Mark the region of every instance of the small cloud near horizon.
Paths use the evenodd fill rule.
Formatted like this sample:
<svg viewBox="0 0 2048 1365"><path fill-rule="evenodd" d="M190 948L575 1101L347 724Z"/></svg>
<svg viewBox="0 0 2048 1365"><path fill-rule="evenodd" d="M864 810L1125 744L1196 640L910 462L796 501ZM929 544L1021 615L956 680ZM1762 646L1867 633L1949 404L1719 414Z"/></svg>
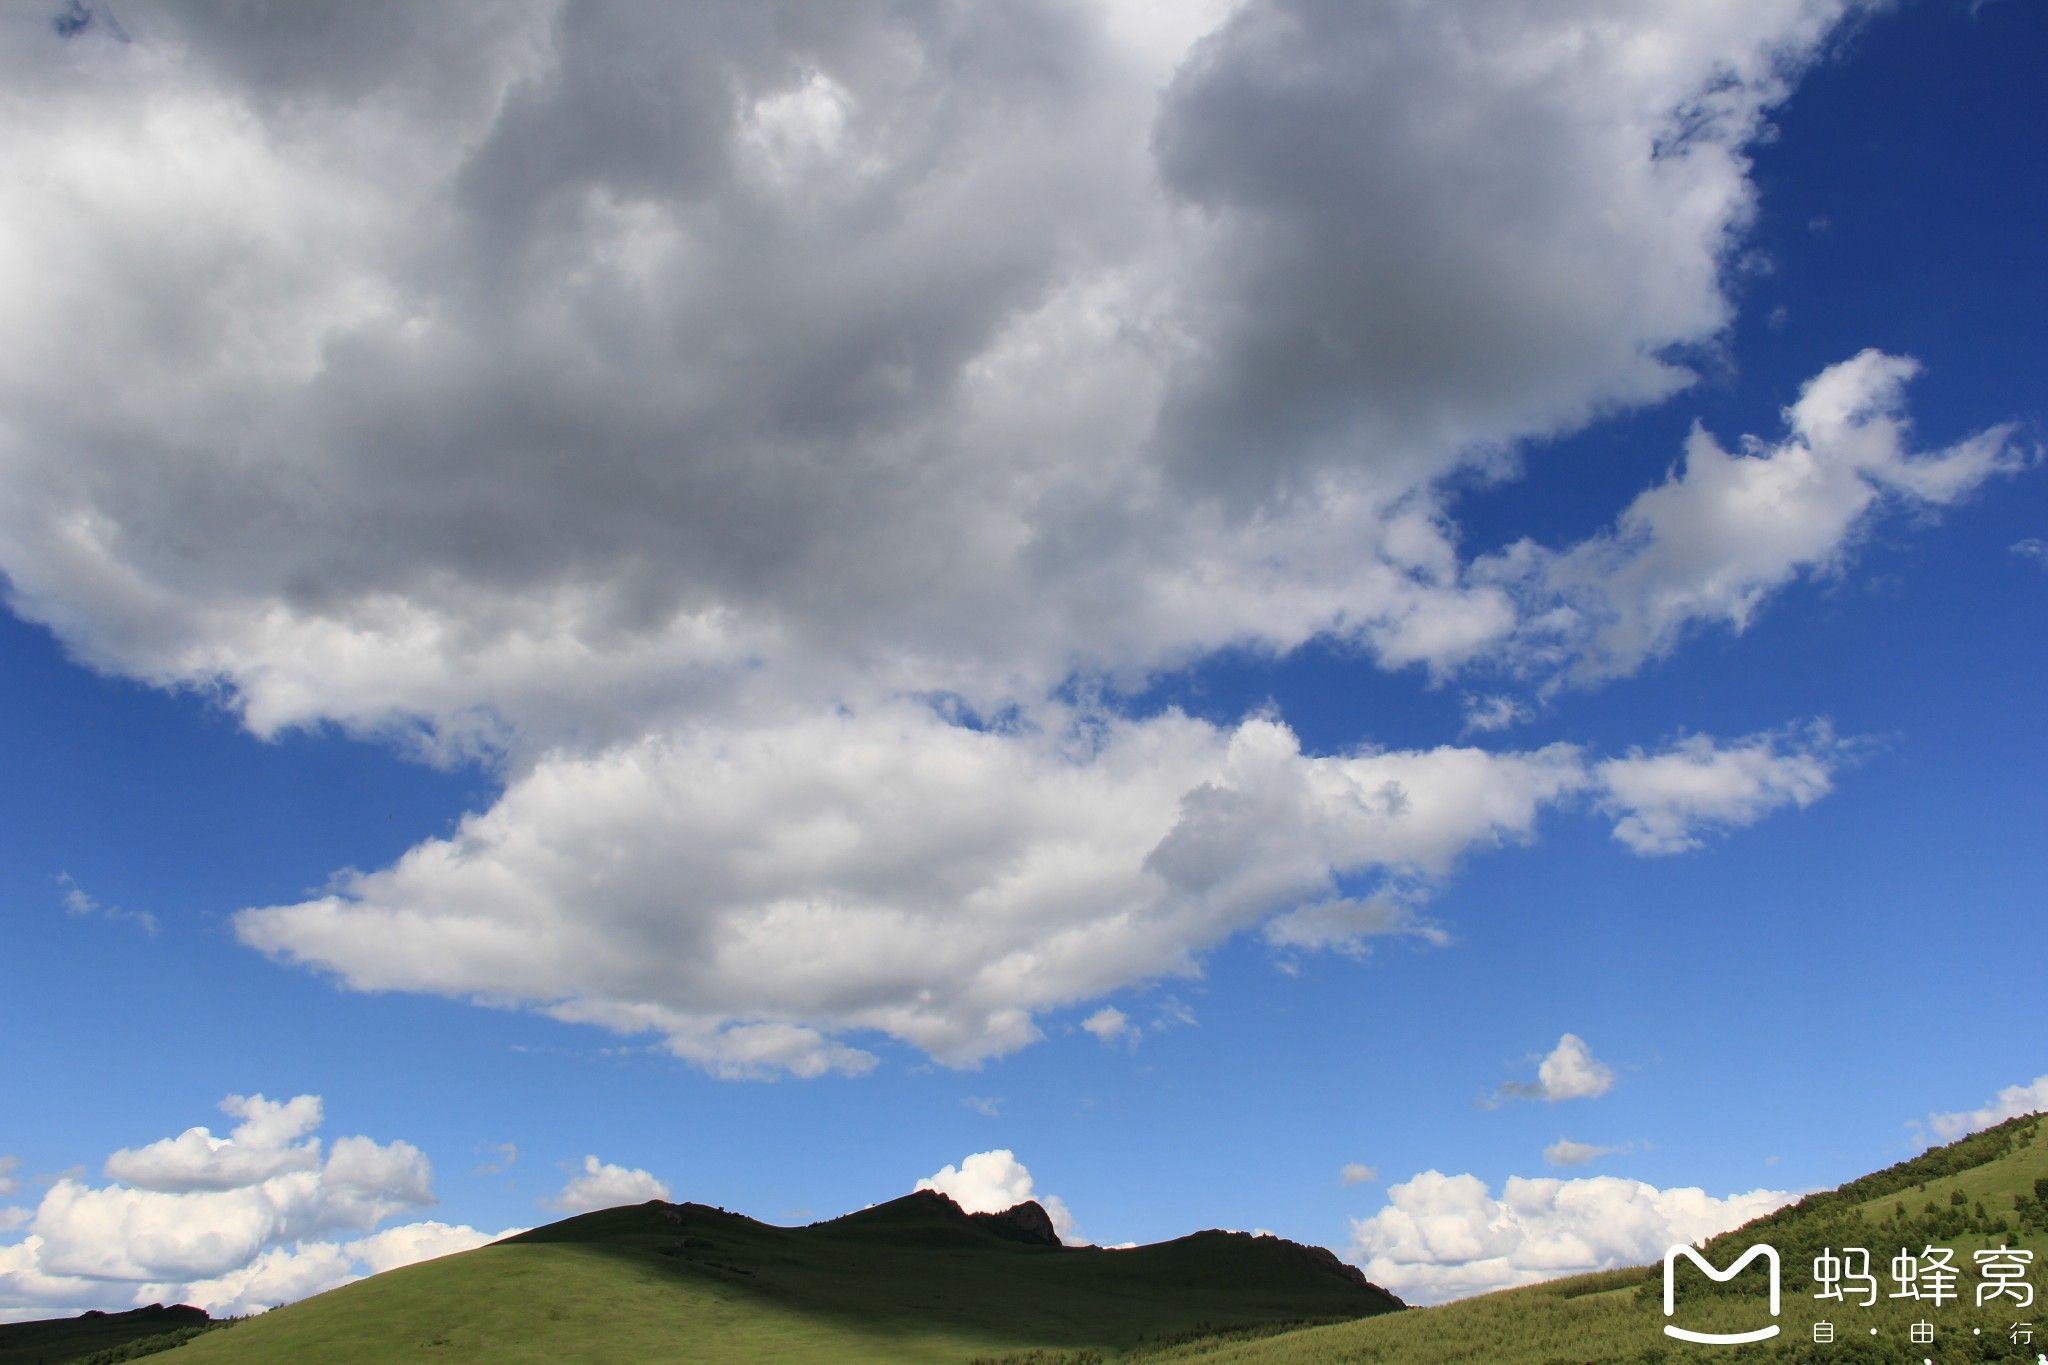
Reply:
<svg viewBox="0 0 2048 1365"><path fill-rule="evenodd" d="M1543 1157L1547 1163L1556 1166L1582 1166L1607 1156L1623 1154L1631 1150L1631 1144L1609 1146L1580 1142L1561 1137L1543 1150Z"/></svg>

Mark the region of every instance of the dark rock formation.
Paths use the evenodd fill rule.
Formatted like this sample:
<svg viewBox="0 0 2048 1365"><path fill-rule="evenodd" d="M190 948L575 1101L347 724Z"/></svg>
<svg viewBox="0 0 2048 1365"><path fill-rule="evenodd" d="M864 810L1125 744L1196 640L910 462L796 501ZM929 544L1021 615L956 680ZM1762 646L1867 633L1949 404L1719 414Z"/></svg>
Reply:
<svg viewBox="0 0 2048 1365"><path fill-rule="evenodd" d="M977 1213L969 1215L972 1220L1007 1239L1031 1244L1058 1247L1063 1245L1047 1211L1035 1201L1028 1200L999 1213Z"/></svg>

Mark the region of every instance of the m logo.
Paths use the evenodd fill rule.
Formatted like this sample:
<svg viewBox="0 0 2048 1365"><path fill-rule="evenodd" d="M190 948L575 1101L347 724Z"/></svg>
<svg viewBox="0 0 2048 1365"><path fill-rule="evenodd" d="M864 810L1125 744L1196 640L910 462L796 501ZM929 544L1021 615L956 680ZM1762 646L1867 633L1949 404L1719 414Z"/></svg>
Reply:
<svg viewBox="0 0 2048 1365"><path fill-rule="evenodd" d="M1779 1315L1781 1301L1780 1260L1775 1248L1760 1243L1749 1248L1725 1270L1716 1270L1690 1245L1672 1246L1663 1258L1663 1309L1667 1318L1675 1313L1674 1265L1680 1256L1689 1259L1710 1279L1720 1283L1730 1280L1756 1259L1763 1258L1769 1269L1769 1313L1774 1318ZM1778 1335L1781 1329L1777 1323L1751 1331L1735 1333L1709 1333L1690 1330L1666 1323L1663 1330L1666 1335L1680 1340L1702 1344L1740 1344L1762 1341Z"/></svg>

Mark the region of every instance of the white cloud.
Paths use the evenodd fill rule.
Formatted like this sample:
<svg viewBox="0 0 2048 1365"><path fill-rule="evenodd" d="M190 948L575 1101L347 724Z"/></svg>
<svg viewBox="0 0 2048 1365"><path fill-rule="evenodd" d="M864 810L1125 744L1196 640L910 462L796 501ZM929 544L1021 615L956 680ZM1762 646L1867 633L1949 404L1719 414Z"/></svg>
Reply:
<svg viewBox="0 0 2048 1365"><path fill-rule="evenodd" d="M367 1229L394 1213L432 1203L429 1166L418 1150L401 1141L383 1145L357 1137L337 1139L322 1168L276 1175L243 1187L176 1193L137 1190L119 1184L95 1188L67 1178L57 1181L39 1203L30 1228L42 1241L40 1265L53 1274L120 1280L192 1280L212 1277L245 1265L265 1248L339 1229Z"/></svg>
<svg viewBox="0 0 2048 1365"><path fill-rule="evenodd" d="M1929 1114L1927 1125L1941 1142L1950 1142L2018 1116L2048 1111L2048 1074L2027 1083L2004 1087L1991 1102L1975 1110Z"/></svg>
<svg viewBox="0 0 2048 1365"><path fill-rule="evenodd" d="M190 1302L220 1316L252 1314L322 1293L362 1277L356 1262L336 1243L322 1241L268 1249L237 1268L205 1279L193 1280L166 1292L179 1302Z"/></svg>
<svg viewBox="0 0 2048 1365"><path fill-rule="evenodd" d="M432 1220L390 1227L368 1237L346 1243L343 1248L353 1260L362 1264L373 1274L423 1261L454 1254L512 1236L526 1229L510 1227L495 1234L486 1234L467 1226L451 1225Z"/></svg>
<svg viewBox="0 0 2048 1365"><path fill-rule="evenodd" d="M998 1213L1033 1199L1045 1209L1063 1243L1078 1244L1078 1227L1064 1201L1056 1195L1037 1193L1032 1175L1010 1149L997 1149L968 1155L956 1166L949 1163L931 1176L918 1181L914 1189L943 1192L968 1213Z"/></svg>
<svg viewBox="0 0 2048 1365"><path fill-rule="evenodd" d="M2048 541L2035 537L2029 537L2016 542L2009 547L2011 553L2023 559L2031 560L2048 569Z"/></svg>
<svg viewBox="0 0 2048 1365"><path fill-rule="evenodd" d="M1612 1068L1594 1058L1584 1041L1576 1035L1567 1032L1539 1066L1538 1079L1542 1098L1548 1101L1601 1097L1612 1088L1615 1078Z"/></svg>
<svg viewBox="0 0 2048 1365"><path fill-rule="evenodd" d="M1362 899L1342 898L1302 905L1271 918L1261 930L1266 941L1276 947L1336 951L1359 957L1369 951L1369 939L1400 935L1417 937L1438 947L1450 943L1449 935L1440 927L1418 916L1409 896L1388 890Z"/></svg>
<svg viewBox="0 0 2048 1365"><path fill-rule="evenodd" d="M653 1200L669 1200L671 1187L647 1171L602 1162L594 1155L585 1155L580 1172L572 1176L559 1192L541 1201L545 1206L567 1214L576 1214Z"/></svg>
<svg viewBox="0 0 2048 1365"><path fill-rule="evenodd" d="M1135 1043L1139 1034L1124 1012L1112 1006L1104 1006L1082 1021L1080 1027L1106 1046L1113 1046L1120 1042Z"/></svg>
<svg viewBox="0 0 2048 1365"><path fill-rule="evenodd" d="M1340 1171L1340 1183L1346 1187L1374 1181L1378 1178L1376 1170L1371 1166L1355 1162L1344 1164Z"/></svg>
<svg viewBox="0 0 2048 1365"><path fill-rule="evenodd" d="M1524 604L1521 651L1531 666L1556 665L1581 682L1626 673L1672 650L1685 630L1696 622L1721 622L1741 631L1769 596L1802 574L1837 569L1871 519L1888 504L1936 507L1958 502L1992 476L2020 469L2025 459L2010 427L1993 428L1931 454L1911 452L1902 392L1919 367L1910 359L1867 350L1813 378L1785 414L1787 435L1774 445L1753 439L1732 454L1697 427L1687 442L1684 464L1661 485L1636 497L1611 531L1556 553L1524 541L1474 567L1479 578L1513 588Z"/></svg>
<svg viewBox="0 0 2048 1365"><path fill-rule="evenodd" d="M216 1138L207 1127L192 1127L176 1138L161 1140L139 1149L120 1149L108 1157L104 1169L107 1178L141 1190L181 1193L199 1190L230 1190L249 1186L288 1172L317 1170L321 1166L320 1141L310 1135L321 1126L324 1117L318 1096L304 1095L280 1103L263 1097L230 1095L219 1106L223 1112L243 1120L226 1138Z"/></svg>
<svg viewBox="0 0 2048 1365"><path fill-rule="evenodd" d="M1841 561L1880 503L1947 504L2013 461L2000 430L1925 457L1907 453L1898 402L1910 362L1866 352L1814 379L1783 442L1730 455L1698 436L1682 471L1585 546L1462 559L1449 489L1472 470L1512 477L1515 447L1688 385L1674 354L1722 336L1733 312L1725 282L1757 205L1746 150L1850 5L1815 0L1584 6L1096 6L871 9L772 21L538 1L434 5L396 20L168 8L131 17L137 42L47 36L0 52L0 150L20 187L0 225L0 285L15 340L0 345L0 566L11 604L96 668L219 696L258 734L329 722L440 754L485 753L504 791L458 830L310 901L244 910L242 940L355 985L512 1003L634 1034L722 1075L859 1073L887 1038L964 1065L1032 1042L1043 1014L1197 967L1213 944L1264 924L1282 949L1360 951L1375 934L1436 934L1412 909L1466 852L1532 839L1540 812L1596 787L1573 747L1304 754L1277 716L1231 726L1119 713L1123 690L1232 646L1280 654L1331 638L1386 666L1598 678L1664 653L1692 620L1745 621L1779 585ZM1770 783L1745 804L1615 806L1625 841L1660 851L1786 803ZM1490 694L1470 718L1484 732L1522 705Z"/></svg>
<svg viewBox="0 0 2048 1365"><path fill-rule="evenodd" d="M1288 649L1323 631L1357 638L1393 664L1466 658L1515 625L1502 592L1463 584L1431 482L1502 448L1683 387L1691 375L1659 355L1718 336L1731 316L1722 273L1755 207L1744 149L1847 6L1794 0L1666 3L1600 13L1258 4L1133 22L1130 7L1006 6L956 22L889 9L794 25L731 25L685 10L652 23L601 7L446 5L403 22L308 34L290 13L233 26L193 10L137 19L137 42L21 43L4 74L20 99L6 149L27 185L0 237L10 311L41 344L0 354L10 414L0 555L18 604L97 663L155 680L220 682L255 729L318 721L433 728L436 742L612 743L765 692L820 698L906 685L1034 704L1073 667L1139 671L1242 640ZM1204 23L1221 27L1161 86Z"/></svg>
<svg viewBox="0 0 2048 1365"><path fill-rule="evenodd" d="M1599 1098L1610 1091L1616 1079L1613 1069L1593 1056L1585 1041L1576 1034L1564 1033L1555 1048L1539 1062L1536 1082L1507 1082L1497 1089L1495 1101L1512 1098L1540 1099L1552 1103L1566 1100Z"/></svg>
<svg viewBox="0 0 2048 1365"><path fill-rule="evenodd" d="M1588 1164L1603 1157L1625 1153L1629 1149L1626 1145L1608 1146L1585 1143L1564 1138L1560 1138L1544 1149L1543 1156L1547 1163L1557 1166L1576 1166Z"/></svg>
<svg viewBox="0 0 2048 1365"><path fill-rule="evenodd" d="M1604 790L1604 808L1618 817L1613 836L1640 855L1670 854L1700 847L1705 832L1752 824L1777 807L1810 805L1831 790L1831 768L1844 751L1823 723L1798 732L1759 735L1724 744L1702 736L1689 737L1659 754L1636 752L1594 765L1592 778Z"/></svg>
<svg viewBox="0 0 2048 1365"><path fill-rule="evenodd" d="M420 845L390 870L349 878L319 900L243 912L235 923L243 940L280 957L332 970L360 989L410 989L532 1003L561 1017L662 1034L673 1052L726 1073L861 1071L875 1059L834 1034L871 1030L958 1065L1014 1050L1038 1037L1037 1012L1086 1001L1137 980L1192 972L1194 953L1295 903L1324 904L1340 874L1439 878L1467 851L1532 838L1540 812L1584 787L1583 762L1569 745L1516 754L1457 748L1308 757L1284 725L1258 718L1226 730L1176 714L1013 735L970 730L909 705L810 718L754 734L716 733L542 765L450 838ZM1282 940L1337 945L1399 926L1349 908L1286 922Z"/></svg>
<svg viewBox="0 0 2048 1365"><path fill-rule="evenodd" d="M168 1300L194 1303L216 1314L253 1312L413 1260L475 1246L492 1239L474 1230L432 1222L390 1227L357 1241L338 1243L321 1237L339 1231L367 1232L394 1214L433 1203L430 1165L418 1149L402 1141L381 1144L361 1135L337 1138L322 1156L320 1099L309 1095L276 1102L260 1096L228 1096L220 1108L243 1120L228 1138L213 1138L205 1128L109 1156L105 1168L113 1184L93 1187L70 1175L55 1181L23 1224L26 1236L0 1248L0 1321Z"/></svg>
<svg viewBox="0 0 2048 1365"><path fill-rule="evenodd" d="M1604 1176L1569 1179L1509 1177L1497 1198L1477 1175L1445 1175L1432 1169L1388 1189L1388 1205L1368 1219L1353 1220L1350 1255L1370 1278L1412 1302L1430 1303L1583 1272L1654 1261L1672 1244L1697 1241L1735 1227L1787 1203L1794 1195L1763 1189L1716 1199L1697 1188L1660 1189L1642 1182Z"/></svg>
<svg viewBox="0 0 2048 1365"><path fill-rule="evenodd" d="M406 989L529 1003L560 1018L661 1035L673 1053L726 1075L858 1073L877 1059L842 1034L891 1037L951 1064L969 1065L1035 1041L1040 1013L1088 1001L1135 982L1193 972L1199 951L1262 922L1275 947L1356 952L1378 934L1445 938L1412 907L1469 852L1533 839L1541 813L1595 788L1583 754L1567 744L1518 753L1459 747L1309 756L1283 724L1261 716L1227 729L1171 712L1142 721L1069 716L1060 728L1003 733L954 725L927 707L901 704L806 718L766 730L644 742L589 759L554 758L514 783L495 807L381 872L350 876L315 901L244 911L235 922L242 940L282 958L333 971L360 990ZM1338 878L1386 880L1381 893L1338 896ZM1689 740L1686 762L1716 763L1712 741ZM1730 825L1766 806L1693 813Z"/></svg>
<svg viewBox="0 0 2048 1365"><path fill-rule="evenodd" d="M1528 719L1529 711L1525 705L1513 697L1500 694L1485 695L1468 695L1464 701L1464 719L1462 733L1467 734L1491 732L1503 730Z"/></svg>
<svg viewBox="0 0 2048 1365"><path fill-rule="evenodd" d="M56 879L62 890L66 912L74 917L129 921L136 924L151 936L157 932L158 925L154 915L146 911L131 911L103 904L83 890L68 873L60 873Z"/></svg>
<svg viewBox="0 0 2048 1365"><path fill-rule="evenodd" d="M1002 1102L999 1097L977 1096L963 1097L962 1106L984 1117L998 1117Z"/></svg>

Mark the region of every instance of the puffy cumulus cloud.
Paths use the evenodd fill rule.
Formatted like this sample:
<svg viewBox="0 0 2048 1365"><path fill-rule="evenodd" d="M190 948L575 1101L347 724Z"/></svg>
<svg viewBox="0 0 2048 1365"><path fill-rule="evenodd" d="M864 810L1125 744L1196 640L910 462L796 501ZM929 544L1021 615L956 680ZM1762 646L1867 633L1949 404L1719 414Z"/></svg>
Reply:
<svg viewBox="0 0 2048 1365"><path fill-rule="evenodd" d="M2027 1083L2004 1087L1992 1101L1974 1110L1929 1114L1926 1125L1941 1142L1950 1142L2018 1116L2048 1111L2048 1074Z"/></svg>
<svg viewBox="0 0 2048 1365"><path fill-rule="evenodd" d="M332 1241L334 1232L368 1232L393 1215L433 1203L430 1167L422 1152L402 1140L381 1144L362 1136L341 1137L321 1153L321 1102L316 1095L275 1102L260 1096L228 1096L220 1108L244 1121L224 1140L201 1128L107 1158L109 1185L93 1187L71 1176L55 1181L29 1216L20 1242L0 1247L0 1320L26 1319L89 1308L184 1300L218 1314L253 1312L333 1287L359 1276L494 1240L473 1229L431 1222L390 1227L353 1242Z"/></svg>
<svg viewBox="0 0 2048 1365"><path fill-rule="evenodd" d="M223 1274L165 1289L180 1302L188 1301L222 1315L257 1313L339 1287L361 1277L361 1269L344 1249L333 1242L311 1242L288 1247L273 1247L244 1264Z"/></svg>
<svg viewBox="0 0 2048 1365"><path fill-rule="evenodd" d="M246 1265L207 1280L147 1286L137 1295L157 1302L172 1299L201 1306L217 1316L257 1313L350 1283L365 1276L472 1249L516 1234L525 1229L509 1228L494 1234L431 1220L388 1228L369 1237L345 1242L320 1241L268 1249Z"/></svg>
<svg viewBox="0 0 2048 1365"><path fill-rule="evenodd" d="M1078 1245L1078 1228L1068 1207L1057 1195L1035 1193L1035 1181L1029 1169L1007 1148L967 1155L957 1166L949 1164L933 1175L918 1181L915 1190L934 1190L947 1195L969 1213L1001 1212L1032 1199L1047 1211L1062 1242Z"/></svg>
<svg viewBox="0 0 2048 1365"><path fill-rule="evenodd" d="M2022 559L2031 561L2048 569L2048 542L2036 537L2027 537L2009 546L2010 553Z"/></svg>
<svg viewBox="0 0 2048 1365"><path fill-rule="evenodd" d="M1717 621L1742 630L1769 595L1802 574L1838 568L1861 530L1888 503L1935 508L1958 501L1994 475L2019 469L2026 459L2009 426L1990 429L1936 452L1913 453L1903 412L1903 386L1918 370L1913 360L1867 350L1812 379L1785 413L1787 435L1774 444L1752 438L1732 453L1698 427L1687 442L1683 466L1631 502L1612 531L1554 553L1524 541L1474 566L1477 578L1512 585L1524 604L1521 647L1526 659L1582 681L1624 673L1671 650L1690 624Z"/></svg>
<svg viewBox="0 0 2048 1365"><path fill-rule="evenodd" d="M1142 721L1090 718L1052 728L980 729L954 723L927 706L904 703L802 717L772 730L656 738L587 758L555 757L514 782L495 807L379 872L352 876L317 900L241 912L235 926L244 942L369 990L402 989L527 1004L561 1018L660 1035L675 1054L725 1075L860 1073L877 1057L842 1036L882 1035L959 1066L1015 1050L1039 1037L1038 1016L1144 979L1195 972L1197 952L1261 921L1275 948L1358 952L1379 935L1446 939L1414 906L1467 852L1532 839L1543 811L1593 794L1631 819L1664 819L1677 798L1651 807L1655 783L1626 786L1567 744L1518 753L1462 747L1308 756L1284 724L1265 716L1225 728L1171 712ZM1690 810L1690 820L1733 825L1762 816L1769 801ZM1340 877L1389 882L1363 899L1339 894ZM1684 762L1718 764L1712 741L1690 739ZM1117 1012L1108 1006L1089 1030L1110 1041ZM1805 761L1823 775L1832 756L1819 750Z"/></svg>
<svg viewBox="0 0 2048 1365"><path fill-rule="evenodd" d="M1413 1302L1435 1302L1588 1271L1655 1261L1671 1244L1696 1242L1747 1222L1791 1201L1793 1194L1762 1189L1718 1199L1692 1187L1661 1189L1642 1182L1604 1176L1570 1179L1509 1177L1497 1198L1477 1175L1447 1175L1431 1170L1389 1188L1387 1206L1369 1218L1353 1220L1350 1256L1370 1278Z"/></svg>
<svg viewBox="0 0 2048 1365"><path fill-rule="evenodd" d="M1560 1138L1543 1149L1543 1157L1547 1163L1557 1166L1574 1166L1585 1165L1607 1156L1622 1154L1630 1149L1626 1146L1607 1146L1585 1143L1564 1138Z"/></svg>
<svg viewBox="0 0 2048 1365"><path fill-rule="evenodd" d="M1344 1164L1340 1171L1340 1183L1346 1187L1363 1183L1369 1183L1377 1179L1377 1172L1373 1167L1360 1163L1353 1162Z"/></svg>
<svg viewBox="0 0 2048 1365"><path fill-rule="evenodd" d="M601 1162L596 1155L585 1155L579 1172L573 1175L557 1193L542 1200L543 1205L564 1213L577 1214L629 1204L669 1199L672 1187L645 1170Z"/></svg>
<svg viewBox="0 0 2048 1365"><path fill-rule="evenodd" d="M266 1247L340 1229L367 1229L394 1213L432 1203L429 1166L421 1153L402 1141L383 1146L359 1137L337 1139L323 1167L273 1176L239 1188L167 1193L117 1186L93 1187L68 1178L57 1181L41 1200L29 1227L41 1239L40 1262L51 1273L115 1280L189 1280L209 1277L245 1265Z"/></svg>
<svg viewBox="0 0 2048 1365"><path fill-rule="evenodd" d="M1277 914L1277 945L1358 951L1377 934L1432 932L1397 910L1470 848L1531 837L1537 813L1591 781L1574 749L1303 755L1276 719L1228 727L1118 713L1127 688L1231 646L1281 653L1329 637L1384 666L1606 675L1668 648L1686 619L1744 619L1787 576L1835 560L1881 500L1941 504L2011 461L1999 432L1927 458L1906 453L1896 399L1906 362L1866 355L1814 381L1783 444L1731 456L1697 438L1685 470L1586 546L1463 559L1448 488L1475 467L1510 476L1515 445L1684 386L1676 348L1713 341L1731 316L1722 276L1754 207L1745 149L1849 7L1820 0L1500 7L1475 3L1146 7L1039 0L993 7L644 7L594 0L463 1L398 13L321 3L233 16L178 3L62 37L42 29L0 50L0 151L22 190L1 217L0 564L10 603L95 667L223 698L255 733L326 723L497 763L504 793L460 829L311 902L245 911L243 940L361 987L471 996L664 1039L677 1054L723 1074L860 1072L876 1058L846 1035L885 1036L964 1063L1030 1042L1038 1013L1194 965L1204 948ZM1401 880L1403 901L1338 888L1347 870ZM1483 703L1475 730L1516 713Z"/></svg>
<svg viewBox="0 0 2048 1365"><path fill-rule="evenodd" d="M1134 1045L1139 1035L1139 1031L1124 1012L1112 1006L1104 1006L1082 1021L1080 1027L1106 1046L1113 1046L1122 1041Z"/></svg>
<svg viewBox="0 0 2048 1365"><path fill-rule="evenodd" d="M1130 6L1040 2L973 11L776 7L649 14L631 5L527 0L364 20L303 6L241 25L185 4L134 18L130 44L98 32L9 45L6 155L29 186L0 226L0 271L23 344L1 353L1 556L15 603L94 663L157 681L219 685L256 730L328 720L524 750L640 733L658 717L883 686L952 687L1027 705L1074 668L1142 672L1230 642L1289 648L1322 631L1357 638L1391 664L1465 659L1515 625L1499 587L1465 584L1431 481L1506 444L1684 384L1667 348L1713 337L1729 317L1720 271L1753 199L1742 150L1846 6L1813 0L1553 6L1506 20L1487 5L1320 6L1266 1L1138 20Z"/></svg>
<svg viewBox="0 0 2048 1365"><path fill-rule="evenodd" d="M1362 464L1398 488L1445 457L1580 423L1600 406L1658 399L1691 381L1667 349L1714 336L1730 318L1721 270L1754 205L1744 146L1846 5L1782 0L1714 6L1656 3L1617 9L1583 0L1504 14L1493 6L1412 1L1361 8L1295 1L1247 4L1185 64L1160 114L1160 165L1169 189L1219 222L1194 286L1195 358L1175 379L1164 414L1173 466L1204 485L1252 492L1282 476Z"/></svg>
<svg viewBox="0 0 2048 1365"><path fill-rule="evenodd" d="M1611 1090L1616 1078L1612 1068L1595 1057L1583 1039L1576 1034L1564 1033L1554 1048L1540 1060L1535 1082L1506 1082L1496 1091L1493 1103L1517 1098L1537 1099L1553 1103L1566 1100L1599 1098Z"/></svg>
<svg viewBox="0 0 2048 1365"><path fill-rule="evenodd" d="M692 735L539 766L456 832L310 902L244 911L236 921L242 940L280 957L328 969L356 988L419 990L529 1003L562 1017L660 1033L676 1053L727 1073L860 1071L874 1054L834 1038L859 1031L893 1037L956 1065L1010 1051L1038 1037L1036 1013L1090 999L1137 979L1194 971L1193 953L1294 904L1315 907L1273 930L1286 946L1354 946L1372 934L1430 932L1410 915L1336 896L1339 875L1441 878L1466 851L1531 839L1542 811L1586 789L1586 763L1569 745L1511 754L1463 748L1305 756L1285 725L1262 717L1225 729L1176 714L1053 731L994 732L950 723L927 708L903 705L807 717L767 733Z"/></svg>
<svg viewBox="0 0 2048 1365"><path fill-rule="evenodd" d="M1760 735L1724 745L1706 737L1689 737L1658 754L1633 753L1596 764L1592 775L1604 793L1605 808L1618 816L1613 836L1641 855L1670 854L1699 847L1706 831L1749 825L1777 807L1809 805L1832 789L1831 770L1845 750L1823 722L1800 731Z"/></svg>
<svg viewBox="0 0 2048 1365"><path fill-rule="evenodd" d="M350 1241L342 1247L350 1257L374 1274L416 1263L458 1253L514 1235L527 1229L511 1227L491 1236L464 1225L450 1225L437 1221L429 1220L391 1227L368 1237Z"/></svg>
<svg viewBox="0 0 2048 1365"><path fill-rule="evenodd" d="M320 1097L305 1094L280 1103L258 1096L229 1095L219 1104L222 1112L244 1120L225 1137L216 1137L203 1125L138 1149L120 1149L107 1158L104 1169L107 1178L140 1190L180 1193L198 1190L230 1190L250 1186L286 1172L316 1170L321 1167L320 1139L310 1136L324 1121Z"/></svg>

